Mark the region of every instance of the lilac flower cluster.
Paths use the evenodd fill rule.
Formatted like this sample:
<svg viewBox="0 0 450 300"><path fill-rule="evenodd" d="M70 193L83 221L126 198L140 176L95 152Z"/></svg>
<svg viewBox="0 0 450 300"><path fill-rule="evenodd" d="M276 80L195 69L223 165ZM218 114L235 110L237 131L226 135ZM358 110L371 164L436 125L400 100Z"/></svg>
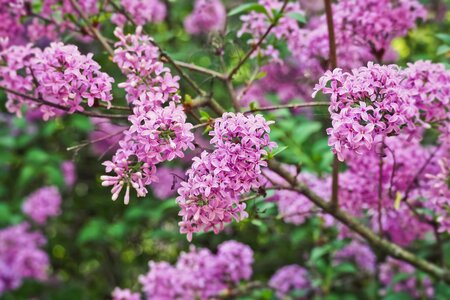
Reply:
<svg viewBox="0 0 450 300"><path fill-rule="evenodd" d="M375 272L376 260L376 256L368 245L357 240L353 240L347 245L343 248L339 250L335 253L334 259L335 263L339 264L345 261L351 260L355 262L358 267L365 272L373 274Z"/></svg>
<svg viewBox="0 0 450 300"><path fill-rule="evenodd" d="M22 223L17 225L5 228L0 230L0 295L6 291L15 289L19 287L24 279L46 280L47 276L47 270L49 266L49 260L47 255L41 248L46 242L44 236L37 232L30 232L28 223Z"/></svg>
<svg viewBox="0 0 450 300"><path fill-rule="evenodd" d="M121 289L117 287L113 290L111 297L112 295L112 300L140 300L141 298L140 294L139 293L135 293L128 289Z"/></svg>
<svg viewBox="0 0 450 300"><path fill-rule="evenodd" d="M92 106L100 101L110 105L112 98L111 92L113 79L108 75L100 71L100 65L92 59L92 54L82 55L74 45L65 45L61 43L53 43L42 51L37 48L33 48L29 45L25 46L11 46L0 53L0 59L2 63L0 67L0 83L6 87L31 96L41 96L44 100L67 107L70 113L77 111L84 111L83 103ZM20 116L22 106L29 106L32 110L37 104L14 94L8 93L7 109L11 112L15 112ZM62 111L46 105L41 105L39 109L43 115L44 121L61 113Z"/></svg>
<svg viewBox="0 0 450 300"><path fill-rule="evenodd" d="M246 116L240 113L224 113L221 118L215 119L214 130L209 133L212 137L210 143L216 147L212 153L205 151L198 157L194 158L191 168L187 172L187 181L183 182L178 190L179 196L177 201L181 209L179 214L183 218L179 224L181 233L185 233L190 242L193 232L206 231L212 229L216 234L223 229L225 223L229 223L234 219L238 221L246 217L245 203L240 203L239 199L241 195L261 186L261 167L265 167L268 163L263 159L267 154L266 148L271 150L277 145L269 140L270 122L266 121L261 115L255 115Z"/></svg>
<svg viewBox="0 0 450 300"><path fill-rule="evenodd" d="M252 276L253 253L252 249L245 245L235 241L228 241L219 245L217 254L213 254L207 249L195 249L193 246L190 251L186 253L182 253L178 259L177 263L173 266L166 262L149 262L149 273L139 276L139 281L143 287L143 291L146 295L146 299L174 300L177 299L211 299L219 295L224 292L229 288L238 285L241 280L247 280ZM132 300L139 299L138 294L132 293L128 290L121 290L116 288L113 294L113 298L119 300Z"/></svg>
<svg viewBox="0 0 450 300"><path fill-rule="evenodd" d="M401 70L396 65L381 66L370 62L367 67L362 67L355 69L350 73L344 72L340 69L336 69L332 72L328 70L320 79L313 96L319 91L330 95L331 101L329 110L331 114L332 127L327 130L329 137L329 144L340 160L344 160L346 151L360 153L366 149L370 150L376 143L380 143L383 138L390 135L398 135L405 127L409 130L414 130L419 119L419 110L415 103L410 91L402 86L403 75Z"/></svg>
<svg viewBox="0 0 450 300"><path fill-rule="evenodd" d="M136 24L142 26L148 23L156 23L161 22L165 19L167 14L167 10L166 6L163 1L157 0L120 0L121 4L126 13L131 17ZM121 14L115 13L112 17L112 22L118 26L123 27L127 20L125 16Z"/></svg>
<svg viewBox="0 0 450 300"><path fill-rule="evenodd" d="M34 221L38 224L42 225L46 223L47 219L50 217L59 215L61 213L60 208L62 200L59 192L57 188L53 186L49 186L41 188L29 195L23 204L22 211L27 215Z"/></svg>
<svg viewBox="0 0 450 300"><path fill-rule="evenodd" d="M389 257L385 262L380 265L379 281L386 287L381 293L386 293L387 288L391 289L395 292L405 292L407 293L416 299L430 299L434 297L434 289L430 278L427 276L419 277L415 275L416 271L414 267L406 263ZM400 274L408 275L408 278L394 280L394 278Z"/></svg>
<svg viewBox="0 0 450 300"><path fill-rule="evenodd" d="M67 161L62 162L60 168L64 178L64 180L66 187L71 188L73 187L77 179L76 170L76 168L74 162L70 160L65 160Z"/></svg>
<svg viewBox="0 0 450 300"><path fill-rule="evenodd" d="M180 103L180 96L176 94L179 88L177 76L172 77L169 69L164 67L160 61L158 48L151 43L150 37L141 34L142 28L138 27L134 35L124 35L120 28L116 29L115 34L120 40L116 45L114 60L127 77L127 81L118 85L127 91L127 99L133 106L133 112L128 119L131 125L124 133L124 137L119 143L119 148L111 160L103 163L106 167L106 173L115 172L115 176L101 176L102 186L112 186L112 199L116 200L124 186L126 186L124 201L127 205L130 197L130 187L134 188L137 192L138 197L144 197L148 192L146 188L149 184L158 180L155 174L157 164L162 162L184 157L184 152L188 149L194 149L193 141L192 124L186 122L187 117Z"/></svg>
<svg viewBox="0 0 450 300"><path fill-rule="evenodd" d="M224 6L220 0L196 0L194 6L193 12L184 20L184 26L187 32L194 35L204 33L215 31L223 31L226 23L226 16L227 18L226 10Z"/></svg>
<svg viewBox="0 0 450 300"><path fill-rule="evenodd" d="M269 287L273 288L276 292L276 294L279 299L283 299L287 296L294 291L303 291L307 290L311 288L311 283L308 277L307 270L297 265L289 265L283 267L276 272L271 278L269 282Z"/></svg>
<svg viewBox="0 0 450 300"><path fill-rule="evenodd" d="M61 43L53 43L32 60L32 70L37 82L37 92L43 96L46 100L61 104L70 108L69 112L82 111L85 109L81 106L85 100L88 106L92 106L99 101L105 102L109 106L112 100L111 85L114 79L105 73L100 71L100 65L92 59L92 54L85 55L81 54L76 46L72 45L65 45Z"/></svg>

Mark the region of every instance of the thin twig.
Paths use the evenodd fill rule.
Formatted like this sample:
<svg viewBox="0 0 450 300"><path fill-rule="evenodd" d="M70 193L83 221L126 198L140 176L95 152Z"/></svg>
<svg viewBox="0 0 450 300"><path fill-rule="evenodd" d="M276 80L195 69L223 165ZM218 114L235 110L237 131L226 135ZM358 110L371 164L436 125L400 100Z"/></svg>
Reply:
<svg viewBox="0 0 450 300"><path fill-rule="evenodd" d="M258 108L251 109L249 110L244 112L244 114L252 113L262 111L269 111L283 109L293 109L297 108L316 107L329 106L329 102L308 102L310 103L305 103L291 104L283 105L269 106Z"/></svg>
<svg viewBox="0 0 450 300"><path fill-rule="evenodd" d="M30 95L24 94L10 89L2 86L0 86L0 88L8 93L14 94L14 95L22 97L34 102L51 107L64 111L70 111L70 108L59 104L48 101L42 98L37 98ZM75 113L84 115L92 117L104 118L115 119L127 119L129 115L124 115L108 114L98 113L87 111L77 111L73 113Z"/></svg>
<svg viewBox="0 0 450 300"><path fill-rule="evenodd" d="M193 64L177 60L174 60L175 63L179 66L186 69L197 72L202 74L209 75L213 77L221 80L225 80L226 78L227 77L223 74L219 72L206 68Z"/></svg>
<svg viewBox="0 0 450 300"><path fill-rule="evenodd" d="M326 14L327 26L328 30L329 50L329 59L331 68L333 69L337 68L337 58L336 43L334 29L333 14L332 9L331 0L324 0ZM338 209L339 205L338 201L339 181L339 166L340 164L337 155L334 155L332 167L332 190L331 201L333 209Z"/></svg>
<svg viewBox="0 0 450 300"><path fill-rule="evenodd" d="M78 151L78 150L87 146L110 138L120 134L123 134L124 131L122 129L121 131L104 136L100 138L95 139L81 144L70 147L69 147L65 150L70 151L74 151L72 150Z"/></svg>
<svg viewBox="0 0 450 300"><path fill-rule="evenodd" d="M257 42L256 44L253 44L251 48L246 54L230 72L227 77L230 81L242 66L250 57L260 46L276 25L277 25L279 18L275 18L273 22L270 25L265 32ZM278 11L279 16L282 15L289 1L290 0L285 0L279 12Z"/></svg>

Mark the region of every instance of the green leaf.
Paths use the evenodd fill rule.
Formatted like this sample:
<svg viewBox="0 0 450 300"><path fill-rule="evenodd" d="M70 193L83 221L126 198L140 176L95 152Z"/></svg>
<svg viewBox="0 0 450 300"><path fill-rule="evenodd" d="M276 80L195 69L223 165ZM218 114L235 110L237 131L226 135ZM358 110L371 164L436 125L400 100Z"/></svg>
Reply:
<svg viewBox="0 0 450 300"><path fill-rule="evenodd" d="M435 35L437 36L436 37L444 42L449 45L450 45L450 35L448 34L443 33L439 33Z"/></svg>
<svg viewBox="0 0 450 300"><path fill-rule="evenodd" d="M267 16L267 12L264 6L260 4L256 3L246 3L248 4L243 4L231 10L228 14L228 16L232 16L243 13L245 12L254 11L266 14Z"/></svg>
<svg viewBox="0 0 450 300"><path fill-rule="evenodd" d="M93 241L100 240L104 235L105 229L107 226L106 222L103 220L94 219L86 224L82 229L78 237L77 242L81 244L84 244Z"/></svg>
<svg viewBox="0 0 450 300"><path fill-rule="evenodd" d="M437 51L437 55L441 55L446 54L450 52L450 46L448 45L442 45L438 47Z"/></svg>
<svg viewBox="0 0 450 300"><path fill-rule="evenodd" d="M317 132L321 129L322 125L318 122L307 122L296 126L293 130L293 139L296 143L301 145L302 144L313 134Z"/></svg>
<svg viewBox="0 0 450 300"><path fill-rule="evenodd" d="M306 19L304 15L296 12L291 12L287 14L287 16L303 24L306 24Z"/></svg>

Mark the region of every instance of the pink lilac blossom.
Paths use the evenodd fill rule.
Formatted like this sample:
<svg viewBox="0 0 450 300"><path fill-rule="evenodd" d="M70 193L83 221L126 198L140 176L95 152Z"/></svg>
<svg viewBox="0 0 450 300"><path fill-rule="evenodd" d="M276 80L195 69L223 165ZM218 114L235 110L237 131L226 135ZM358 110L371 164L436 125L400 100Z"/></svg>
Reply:
<svg viewBox="0 0 450 300"><path fill-rule="evenodd" d="M148 23L157 23L161 22L165 19L167 14L167 10L166 6L163 1L157 0L121 0L120 2L122 6L125 11L133 20L136 24L142 26ZM111 21L118 26L123 27L127 20L124 15L116 13L112 15Z"/></svg>
<svg viewBox="0 0 450 300"><path fill-rule="evenodd" d="M113 291L111 297L112 295L112 300L139 300L141 299L141 295L138 293L133 293L131 290L127 289L122 289L118 287L116 287Z"/></svg>
<svg viewBox="0 0 450 300"><path fill-rule="evenodd" d="M33 80L30 69L32 65L32 58L41 52L38 48L33 48L31 44L24 46L10 46L0 52L0 84L4 87L21 93L34 95L34 87ZM8 111L15 114L20 117L22 116L22 111L24 107L35 107L36 105L23 97L11 93L7 93L7 98L6 107Z"/></svg>
<svg viewBox="0 0 450 300"><path fill-rule="evenodd" d="M45 224L48 218L51 217L58 216L61 212L61 208L60 210L62 200L60 194L58 190L55 186L47 186L39 189L28 196L23 204L22 209L25 214L29 216L32 220L41 225Z"/></svg>
<svg viewBox="0 0 450 300"><path fill-rule="evenodd" d="M64 178L64 181L67 187L72 188L75 183L77 179L76 170L76 169L75 165L73 161L68 160L63 162L62 163L60 167Z"/></svg>
<svg viewBox="0 0 450 300"><path fill-rule="evenodd" d="M0 24L0 40L5 41L3 46L23 44L25 40L24 38L25 32L25 26L21 24L21 19L26 13L23 1L0 0L0 17L2 21Z"/></svg>
<svg viewBox="0 0 450 300"><path fill-rule="evenodd" d="M7 291L18 288L22 283L24 279L33 279L41 281L47 279L47 270L49 266L49 260L47 255L41 248L46 242L44 236L37 232L31 232L27 223L20 224L5 228L0 230L0 295Z"/></svg>
<svg viewBox="0 0 450 300"><path fill-rule="evenodd" d="M174 267L166 262L149 262L149 273L139 276L139 281L143 286L143 290L146 295L147 299L165 300L180 299L211 299L228 289L238 284L242 280L246 280L250 278L252 272L253 254L252 250L247 246L234 241L229 241L221 244L217 254L213 254L207 249L195 249L193 246L189 252L181 254Z"/></svg>
<svg viewBox="0 0 450 300"><path fill-rule="evenodd" d="M384 295L387 291L387 289L391 289L395 292L405 292L415 299L430 299L434 297L434 290L431 279L425 275L421 277L418 276L414 267L404 262L388 257L386 261L380 265L379 280L385 288L380 292ZM408 277L400 280L395 280L396 275L400 274L408 275Z"/></svg>
<svg viewBox="0 0 450 300"><path fill-rule="evenodd" d="M65 45L61 43L53 43L41 53L37 54L32 60L32 70L37 82L37 92L42 95L45 100L60 104L69 108L69 114L78 111L85 111L82 105L85 101L87 105L91 107L100 101L104 102L110 107L112 99L111 89L114 79L105 73L100 71L100 65L92 59L92 54L85 55L81 54L76 46L72 45Z"/></svg>
<svg viewBox="0 0 450 300"><path fill-rule="evenodd" d="M243 194L260 187L262 183L261 176L261 168L267 166L267 162L263 159L267 154L267 149L271 150L277 145L269 140L270 122L266 121L261 115L255 115L246 116L240 113L224 113L222 117L215 120L214 129L209 133L212 137L210 143L216 147L213 152L204 151L200 157L194 158L191 168L186 173L187 179L178 190L179 195L177 201L181 209L179 214L183 218L179 224L181 233L185 233L190 241L194 232L213 230L216 234L223 229L224 225L234 220L239 221L246 217L245 203L240 203L239 197Z"/></svg>
<svg viewBox="0 0 450 300"><path fill-rule="evenodd" d="M133 107L133 113L127 118L132 125L124 132L124 136L119 143L119 148L111 161L104 162L107 173L114 172L115 176L101 176L102 186L112 186L112 199L116 200L124 186L126 186L124 201L127 205L130 198L130 187L134 188L137 192L138 197L144 197L148 192L146 186L159 179L155 176L156 165L162 162L184 157L184 152L189 149L194 149L192 128L192 124L186 122L187 117L180 103L180 97L177 93L179 87L178 83L179 77L171 75L170 70L159 61L159 49L153 45L150 37L141 34L142 28L138 27L135 34L124 35L120 28L115 29L115 33L119 40L116 46L113 59L127 77L127 81L118 85L127 92L127 100Z"/></svg>
<svg viewBox="0 0 450 300"><path fill-rule="evenodd" d="M416 129L416 124L419 120L419 110L414 101L411 90L402 87L403 74L399 67L394 65L384 66L368 62L368 66L355 69L350 73L344 72L340 69L336 69L332 72L328 71L321 78L315 88L314 96L319 90L331 97L331 103L329 109L332 121L332 128L327 129L327 133L330 137L329 144L342 162L345 158L345 153L349 150L356 153L362 153L365 149L370 150L376 144L381 142L384 137L392 135L397 135L402 131L408 130L412 131Z"/></svg>
<svg viewBox="0 0 450 300"><path fill-rule="evenodd" d="M184 171L179 168L171 168L162 166L158 168L155 175L159 181L151 184L153 194L159 199L164 200L175 195L177 190L180 186L180 182L184 179Z"/></svg>
<svg viewBox="0 0 450 300"><path fill-rule="evenodd" d="M343 262L350 261L354 261L359 268L364 271L371 274L375 272L376 260L376 256L368 245L363 243L359 241L353 240L347 245L343 248L339 250L335 253L334 259L335 263L339 264Z"/></svg>
<svg viewBox="0 0 450 300"><path fill-rule="evenodd" d="M227 18L226 10L224 6L220 0L196 0L194 5L194 9L190 15L185 18L184 22L184 26L187 32L191 34L196 34L207 33L213 31L223 31L226 23L226 16Z"/></svg>
<svg viewBox="0 0 450 300"><path fill-rule="evenodd" d="M272 276L269 282L269 287L275 290L278 298L283 299L291 293L296 290L304 291L309 289L311 286L310 279L309 281L307 270L297 265L289 265L281 268Z"/></svg>

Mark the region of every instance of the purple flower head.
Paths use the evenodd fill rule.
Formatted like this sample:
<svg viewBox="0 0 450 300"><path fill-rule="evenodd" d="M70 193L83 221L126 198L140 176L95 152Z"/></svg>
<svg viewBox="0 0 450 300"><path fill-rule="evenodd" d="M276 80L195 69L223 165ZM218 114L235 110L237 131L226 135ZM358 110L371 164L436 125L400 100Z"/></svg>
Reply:
<svg viewBox="0 0 450 300"><path fill-rule="evenodd" d="M53 186L50 186L41 188L29 195L23 204L22 209L24 213L37 223L41 225L45 224L48 218L59 215L61 213L60 208L62 200L59 192L57 188Z"/></svg>
<svg viewBox="0 0 450 300"><path fill-rule="evenodd" d="M307 271L303 268L297 265L289 265L283 267L276 272L271 278L269 282L269 287L273 288L276 292L277 297L281 299L288 295L295 290L308 290L311 286L310 280L308 279L308 275Z"/></svg>
<svg viewBox="0 0 450 300"><path fill-rule="evenodd" d="M131 290L127 289L122 289L118 287L117 287L113 290L112 295L112 300L139 300L141 299L141 295L138 293L133 293Z"/></svg>
<svg viewBox="0 0 450 300"><path fill-rule="evenodd" d="M167 10L166 6L163 1L157 0L120 0L121 4L126 13L130 16L136 24L142 26L148 23L157 23L161 22L165 19L167 14ZM123 27L126 22L126 17L121 14L113 14L112 18L112 22L119 26Z"/></svg>
<svg viewBox="0 0 450 300"><path fill-rule="evenodd" d="M76 169L75 165L73 161L67 160L62 163L60 167L63 174L64 180L65 183L68 188L73 187L77 179L76 170Z"/></svg>
<svg viewBox="0 0 450 300"><path fill-rule="evenodd" d="M33 232L29 231L29 224L22 223L17 225L5 228L0 230L0 295L6 291L15 289L19 287L24 279L46 280L47 276L47 270L49 266L49 260L47 255L41 248L46 242L44 236L37 232Z"/></svg>
<svg viewBox="0 0 450 300"><path fill-rule="evenodd" d="M184 26L187 32L191 34L196 34L207 33L213 31L219 31L223 30L226 22L226 11L224 6L220 0L196 0L194 5L194 9L191 15L187 16L184 22Z"/></svg>

